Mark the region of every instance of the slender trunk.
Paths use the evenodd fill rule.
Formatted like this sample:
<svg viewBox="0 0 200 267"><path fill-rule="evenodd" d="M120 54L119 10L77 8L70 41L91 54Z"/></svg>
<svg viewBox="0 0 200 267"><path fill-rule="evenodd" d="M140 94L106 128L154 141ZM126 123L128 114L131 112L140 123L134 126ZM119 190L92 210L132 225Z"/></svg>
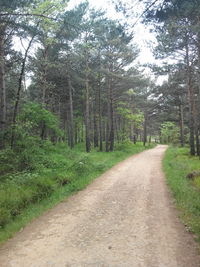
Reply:
<svg viewBox="0 0 200 267"><path fill-rule="evenodd" d="M75 146L78 142L78 131L79 131L77 123L75 123L75 126L74 133L75 131L74 140Z"/></svg>
<svg viewBox="0 0 200 267"><path fill-rule="evenodd" d="M147 140L147 113L145 110L144 119L144 123L143 138L143 144L145 147Z"/></svg>
<svg viewBox="0 0 200 267"><path fill-rule="evenodd" d="M105 143L106 140L106 124L104 119L102 122L102 138Z"/></svg>
<svg viewBox="0 0 200 267"><path fill-rule="evenodd" d="M109 152L109 132L110 134L109 125L109 115L110 117L109 107L108 108L108 117L106 123L106 134L105 138L106 140L105 139L106 143L106 152ZM108 105L109 106L109 102Z"/></svg>
<svg viewBox="0 0 200 267"><path fill-rule="evenodd" d="M110 151L113 151L114 147L114 115L113 100L113 91L112 84L110 81L110 135L109 139L110 143Z"/></svg>
<svg viewBox="0 0 200 267"><path fill-rule="evenodd" d="M198 156L200 156L200 146L199 133L199 129L196 129L195 135L196 137L196 151Z"/></svg>
<svg viewBox="0 0 200 267"><path fill-rule="evenodd" d="M115 117L115 133L117 142L119 143L119 117Z"/></svg>
<svg viewBox="0 0 200 267"><path fill-rule="evenodd" d="M194 116L193 112L194 106L194 92L192 86L191 69L190 63L189 60L189 47L187 43L186 46L186 55L187 73L187 80L188 98L189 104L190 128L190 153L191 155L195 155L195 139L194 137L195 133Z"/></svg>
<svg viewBox="0 0 200 267"><path fill-rule="evenodd" d="M101 108L101 76L99 72L99 77L98 92L98 105L99 121L99 146L100 144L99 149L101 151L103 151L103 143L102 128L102 116L101 111L102 113Z"/></svg>
<svg viewBox="0 0 200 267"><path fill-rule="evenodd" d="M102 151L103 151L103 143L102 126L102 115L101 98L101 73L99 70L98 75L98 90L97 95L98 99L97 103L98 101L98 118L99 126L98 124L99 128L99 150ZM99 69L101 69L101 61L100 48L98 53L99 63Z"/></svg>
<svg viewBox="0 0 200 267"><path fill-rule="evenodd" d="M130 140L131 141L133 142L133 137L134 127L133 123L131 123L130 128L130 136L129 134L130 138L129 136Z"/></svg>
<svg viewBox="0 0 200 267"><path fill-rule="evenodd" d="M112 107L111 94L111 81L109 76L108 79L108 90L107 107L107 113L106 130L106 152L109 152L111 147L111 142L110 144L112 136L111 135L111 127L113 127L112 124L112 116L111 111L112 113L112 109L111 105Z"/></svg>
<svg viewBox="0 0 200 267"><path fill-rule="evenodd" d="M35 35L34 35L29 42L27 49L26 49L22 64L20 75L19 77L18 88L15 101L14 108L13 116L12 121L12 126L11 143L11 148L13 148L15 140L15 135L16 121L18 110L18 108L20 100L20 96L22 87L23 77L24 75L26 62L28 55L29 50L35 37Z"/></svg>
<svg viewBox="0 0 200 267"><path fill-rule="evenodd" d="M3 149L5 146L4 141L4 137L6 122L6 94L5 77L5 67L4 48L4 41L5 31L4 27L0 27L0 149Z"/></svg>
<svg viewBox="0 0 200 267"><path fill-rule="evenodd" d="M43 106L46 106L47 102L47 76L48 60L48 51L49 47L47 46L48 47L44 47L43 56L42 69L43 67L42 72L42 78L41 82L42 92L42 102Z"/></svg>
<svg viewBox="0 0 200 267"><path fill-rule="evenodd" d="M97 146L98 148L99 143L98 130L97 115L97 111L98 105L97 101L98 99L97 95L97 91L95 88L95 96L94 98L92 107L93 111L93 140L95 149Z"/></svg>
<svg viewBox="0 0 200 267"><path fill-rule="evenodd" d="M200 33L198 33L198 41L197 45L198 51L198 122L197 120L198 127L197 125L198 129L198 133L199 135L200 127ZM199 137L198 135L198 139L197 152L200 157L200 150ZM200 17L199 19L199 26L200 24Z"/></svg>
<svg viewBox="0 0 200 267"><path fill-rule="evenodd" d="M180 142L182 147L184 147L185 143L184 138L184 125L183 110L183 105L184 104L180 103L179 108L179 113L180 129Z"/></svg>
<svg viewBox="0 0 200 267"><path fill-rule="evenodd" d="M85 98L86 105L85 118L86 134L86 152L90 152L91 147L90 140L90 120L89 103L89 86L88 71L89 69L88 64L88 60L85 61L87 61L86 64L86 69L85 86L86 91Z"/></svg>
<svg viewBox="0 0 200 267"><path fill-rule="evenodd" d="M74 126L73 109L73 97L72 88L71 79L69 73L69 71L67 75L68 82L69 98L69 143L71 150L74 146Z"/></svg>

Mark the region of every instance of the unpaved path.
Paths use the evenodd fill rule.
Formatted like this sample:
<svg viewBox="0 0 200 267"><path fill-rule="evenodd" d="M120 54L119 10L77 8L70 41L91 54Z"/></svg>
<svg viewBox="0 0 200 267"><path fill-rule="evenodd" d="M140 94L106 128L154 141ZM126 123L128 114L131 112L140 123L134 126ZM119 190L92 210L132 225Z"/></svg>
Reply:
<svg viewBox="0 0 200 267"><path fill-rule="evenodd" d="M52 266L61 267L68 266L81 267L85 266L96 267L137 267L141 266L150 267L200 267L200 259L197 251L197 247L191 235L187 233L184 227L179 221L161 171L161 160L165 150L166 146L157 146L156 148L143 152L120 163L103 175L84 190L66 200L39 218L35 220L0 249L0 267L28 267L41 267Z"/></svg>

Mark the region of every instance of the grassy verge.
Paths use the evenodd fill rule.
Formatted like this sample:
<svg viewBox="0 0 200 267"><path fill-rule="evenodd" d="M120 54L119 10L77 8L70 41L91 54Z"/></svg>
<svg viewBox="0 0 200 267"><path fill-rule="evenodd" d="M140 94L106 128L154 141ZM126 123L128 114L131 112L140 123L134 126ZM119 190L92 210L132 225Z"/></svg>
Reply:
<svg viewBox="0 0 200 267"><path fill-rule="evenodd" d="M4 174L0 176L0 243L1 243L13 236L14 233L18 231L34 218L40 215L45 211L52 207L74 192L78 191L84 188L94 179L117 163L131 155L138 153L153 146L144 148L142 144L134 145L130 143L126 143L122 144L118 144L114 152L110 153L102 152L98 152L94 150L90 153L85 153L83 145L78 145L74 150L67 149L65 144L61 144L54 146L47 146L40 151L40 156L43 155L40 159L40 164L36 164L37 167L32 170L21 171L16 172L12 169L12 172L5 173L5 163L3 166L4 170ZM11 170L10 166L8 166L10 171Z"/></svg>
<svg viewBox="0 0 200 267"><path fill-rule="evenodd" d="M186 176L196 170L200 170L200 162L199 158L195 157L190 157L188 148L178 148L170 147L167 151L163 162L168 184L169 184L176 201L178 209L180 210L180 215L182 220L187 226L190 231L194 233L196 238L199 243L200 241L200 178L198 175L193 179L188 179Z"/></svg>

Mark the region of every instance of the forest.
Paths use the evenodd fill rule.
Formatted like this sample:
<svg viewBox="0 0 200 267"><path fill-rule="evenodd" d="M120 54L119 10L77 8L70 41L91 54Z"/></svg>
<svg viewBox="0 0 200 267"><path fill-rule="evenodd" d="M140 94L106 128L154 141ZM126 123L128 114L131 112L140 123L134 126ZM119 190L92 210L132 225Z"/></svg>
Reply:
<svg viewBox="0 0 200 267"><path fill-rule="evenodd" d="M153 147L156 143L169 144L184 148L198 163L200 155L200 10L200 0L167 0L153 1L137 0L144 6L139 15L140 23L150 28L157 40L153 52L159 64L151 63L144 65L138 63L137 59L140 53L140 47L135 41L134 25L138 22L133 17L135 5L127 7L126 1L112 0L113 4L116 8L116 14L124 15L124 19L111 19L108 12L92 8L87 0L72 8L68 8L69 0L0 0L0 192L0 228L4 229L7 224L22 213L27 206L48 197L61 186L70 185L72 191L77 189L73 181L75 177L92 173L93 178L117 162L134 153ZM156 83L156 77L168 77L160 84ZM155 78L144 71L148 68ZM78 187L83 188L79 180Z"/></svg>

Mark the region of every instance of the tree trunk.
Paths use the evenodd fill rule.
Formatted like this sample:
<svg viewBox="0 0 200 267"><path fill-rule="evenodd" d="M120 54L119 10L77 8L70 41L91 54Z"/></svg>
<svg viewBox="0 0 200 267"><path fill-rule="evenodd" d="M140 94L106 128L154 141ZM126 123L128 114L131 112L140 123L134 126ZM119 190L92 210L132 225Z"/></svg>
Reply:
<svg viewBox="0 0 200 267"><path fill-rule="evenodd" d="M15 136L16 120L18 112L18 108L20 100L20 96L21 92L23 79L24 75L26 62L28 55L28 53L34 39L35 35L34 35L29 42L29 43L26 49L22 64L20 75L19 77L18 88L15 101L14 108L13 116L12 121L12 126L11 143L11 148L13 148L15 140Z"/></svg>
<svg viewBox="0 0 200 267"><path fill-rule="evenodd" d="M88 61L87 59L86 65L86 69L85 86L86 91L85 98L85 106L86 104L85 119L86 135L86 152L90 152L91 147L90 138L90 120L89 103L89 85L88 72L89 68L88 65Z"/></svg>
<svg viewBox="0 0 200 267"><path fill-rule="evenodd" d="M198 119L197 123L198 125L197 124L198 129L198 133L199 135L200 127L200 33L198 33L197 50L198 48ZM199 136L198 137L197 152L200 157L200 151ZM199 22L199 26L200 24L200 18L198 18Z"/></svg>
<svg viewBox="0 0 200 267"><path fill-rule="evenodd" d="M107 116L106 133L106 152L113 151L114 143L114 120L113 103L113 92L111 83L111 79L112 78L108 77L108 92L107 109Z"/></svg>
<svg viewBox="0 0 200 267"><path fill-rule="evenodd" d="M182 147L184 147L185 143L184 138L184 125L183 110L183 105L184 104L180 103L179 108L179 113L180 129L180 142Z"/></svg>
<svg viewBox="0 0 200 267"><path fill-rule="evenodd" d="M69 69L68 67L68 72L67 76L68 82L69 98L69 145L71 149L74 147L74 126L73 109L73 97L72 88L71 79L69 73Z"/></svg>
<svg viewBox="0 0 200 267"><path fill-rule="evenodd" d="M191 68L189 60L189 47L187 43L186 46L186 55L187 73L187 85L188 95L189 109L190 129L190 153L191 155L195 155L195 136L194 138L195 133L195 129L194 112L194 92L192 86Z"/></svg>
<svg viewBox="0 0 200 267"><path fill-rule="evenodd" d="M196 151L198 156L200 156L200 146L199 133L199 129L196 129L196 134L195 132L196 140Z"/></svg>
<svg viewBox="0 0 200 267"><path fill-rule="evenodd" d="M45 47L44 48L43 54L42 71L41 75L42 77L41 83L42 91L42 102L43 106L46 106L47 102L47 75L48 59L48 53L49 47L47 46Z"/></svg>
<svg viewBox="0 0 200 267"><path fill-rule="evenodd" d="M5 30L4 26L0 26L0 149L2 149L5 147L4 140L4 136L6 124L6 95L5 78L5 67L4 48L4 42Z"/></svg>
<svg viewBox="0 0 200 267"><path fill-rule="evenodd" d="M97 110L98 106L97 99L97 92L95 89L95 97L93 103L93 130L94 128L93 136L94 146L95 148L99 146L99 139L98 130L97 115Z"/></svg>
<svg viewBox="0 0 200 267"><path fill-rule="evenodd" d="M102 151L103 151L103 143L102 128L102 116L101 111L102 113L101 108L101 78L99 73L99 77L98 92L98 105L99 121L99 150Z"/></svg>
<svg viewBox="0 0 200 267"><path fill-rule="evenodd" d="M143 138L143 144L145 147L147 140L147 113L145 110L144 119L144 123Z"/></svg>
<svg viewBox="0 0 200 267"><path fill-rule="evenodd" d="M99 128L99 150L102 151L103 151L103 142L102 125L102 115L101 98L101 74L99 70L98 77L98 102L97 100L98 104L98 118L99 126L98 124ZM100 50L99 53L99 68L101 68L101 63Z"/></svg>
<svg viewBox="0 0 200 267"><path fill-rule="evenodd" d="M114 116L113 99L114 99L113 92L112 81L110 77L109 82L109 99L110 105L109 103L110 111L110 126L109 143L109 151L113 151L114 147Z"/></svg>
<svg viewBox="0 0 200 267"><path fill-rule="evenodd" d="M109 121L110 113L109 109L110 111L109 104L108 102L108 115L106 125L106 137L105 135L106 141L105 139L106 143L106 152L109 152L109 132L110 134L109 125Z"/></svg>

